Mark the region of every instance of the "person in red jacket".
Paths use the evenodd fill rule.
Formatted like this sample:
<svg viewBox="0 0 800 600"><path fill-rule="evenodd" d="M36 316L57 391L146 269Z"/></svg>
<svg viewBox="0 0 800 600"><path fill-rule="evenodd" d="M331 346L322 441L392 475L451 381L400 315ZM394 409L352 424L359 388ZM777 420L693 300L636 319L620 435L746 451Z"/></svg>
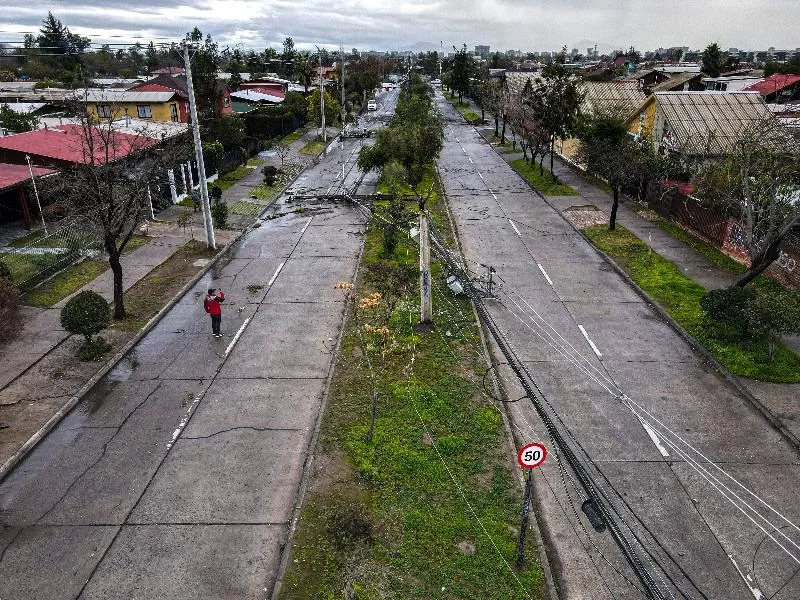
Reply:
<svg viewBox="0 0 800 600"><path fill-rule="evenodd" d="M220 332L221 318L221 302L223 302L225 298L223 291L221 289L209 288L208 293L204 301L204 309L211 317L213 335L218 338L224 335Z"/></svg>

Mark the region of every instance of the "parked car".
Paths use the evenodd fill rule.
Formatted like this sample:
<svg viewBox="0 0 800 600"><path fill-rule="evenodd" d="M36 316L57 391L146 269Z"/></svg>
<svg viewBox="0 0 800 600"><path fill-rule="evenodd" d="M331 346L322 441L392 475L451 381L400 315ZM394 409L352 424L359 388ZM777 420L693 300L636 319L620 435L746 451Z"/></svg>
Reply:
<svg viewBox="0 0 800 600"><path fill-rule="evenodd" d="M377 110L377 102L373 99L368 101L367 105L367 109L371 111Z"/></svg>

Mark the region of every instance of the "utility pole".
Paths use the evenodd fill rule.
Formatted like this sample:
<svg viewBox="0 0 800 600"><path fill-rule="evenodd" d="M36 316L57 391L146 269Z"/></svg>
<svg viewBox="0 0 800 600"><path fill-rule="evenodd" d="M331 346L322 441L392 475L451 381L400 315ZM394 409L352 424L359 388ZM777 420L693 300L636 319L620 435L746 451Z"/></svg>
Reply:
<svg viewBox="0 0 800 600"><path fill-rule="evenodd" d="M36 184L32 167L30 156L26 155L25 157L29 167L29 170L34 191L34 192L39 210L42 223L45 235L48 235L48 232L43 213L37 187Z"/></svg>
<svg viewBox="0 0 800 600"><path fill-rule="evenodd" d="M321 118L322 136L323 142L327 142L326 126L325 117L324 94L322 59L320 47L316 46L318 52L319 72L320 105L321 111Z"/></svg>
<svg viewBox="0 0 800 600"><path fill-rule="evenodd" d="M421 319L421 325L429 328L432 324L432 296L430 274L430 248L429 231L427 214L424 210L420 212L419 221L420 266Z"/></svg>
<svg viewBox="0 0 800 600"><path fill-rule="evenodd" d="M185 71L187 83L195 153L198 171L202 209L206 235L207 247L212 250L216 249L214 232L207 186L198 118L191 69L191 61L189 53L189 41L184 41L183 47L184 53Z"/></svg>
<svg viewBox="0 0 800 600"><path fill-rule="evenodd" d="M345 86L345 61L344 56L343 47L344 46L340 45L340 56L342 69L341 88L342 122L341 120L342 131L344 131L345 123L346 119Z"/></svg>

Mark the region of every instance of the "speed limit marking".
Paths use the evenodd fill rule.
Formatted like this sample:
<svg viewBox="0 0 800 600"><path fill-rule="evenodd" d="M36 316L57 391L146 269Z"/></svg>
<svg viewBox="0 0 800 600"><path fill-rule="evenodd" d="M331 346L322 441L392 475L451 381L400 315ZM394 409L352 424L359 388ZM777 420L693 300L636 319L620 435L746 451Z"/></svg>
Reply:
<svg viewBox="0 0 800 600"><path fill-rule="evenodd" d="M542 443L528 443L519 450L517 458L521 467L529 469L540 466L545 460L547 456L547 449Z"/></svg>

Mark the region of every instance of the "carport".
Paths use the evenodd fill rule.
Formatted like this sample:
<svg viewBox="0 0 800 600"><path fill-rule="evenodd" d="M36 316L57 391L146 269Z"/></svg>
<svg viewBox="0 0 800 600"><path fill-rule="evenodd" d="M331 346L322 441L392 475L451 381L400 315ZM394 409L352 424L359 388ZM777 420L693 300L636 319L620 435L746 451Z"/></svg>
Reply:
<svg viewBox="0 0 800 600"><path fill-rule="evenodd" d="M10 223L22 220L26 229L31 229L32 225L29 207L25 188L31 184L31 169L26 165L21 165L5 163L0 163L0 224ZM40 167L31 167L34 178L53 174L53 170Z"/></svg>

